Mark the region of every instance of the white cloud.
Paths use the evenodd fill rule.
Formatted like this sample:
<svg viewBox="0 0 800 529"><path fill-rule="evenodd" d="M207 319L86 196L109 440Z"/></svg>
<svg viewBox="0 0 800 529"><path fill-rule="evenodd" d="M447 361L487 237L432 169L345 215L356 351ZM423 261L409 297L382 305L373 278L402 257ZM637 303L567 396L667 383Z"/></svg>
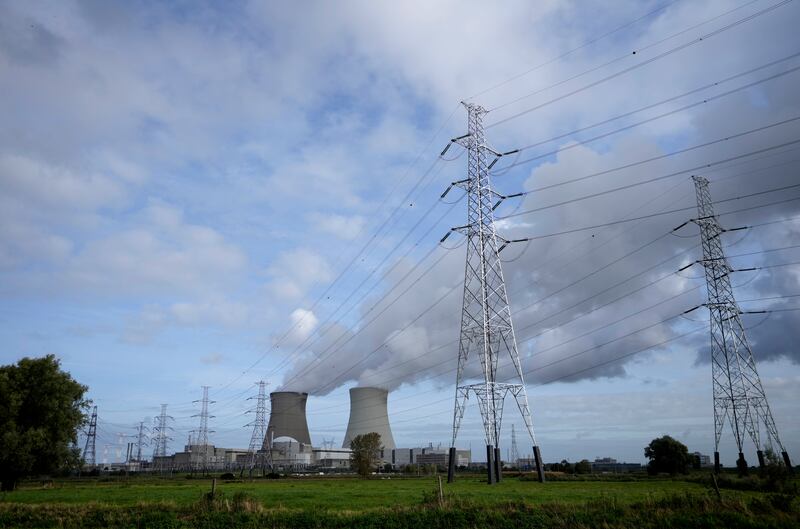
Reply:
<svg viewBox="0 0 800 529"><path fill-rule="evenodd" d="M203 301L198 303L188 302L179 302L171 305L169 311L175 322L181 325L200 326L213 326L236 327L244 325L249 317L247 304L221 300L215 301Z"/></svg>
<svg viewBox="0 0 800 529"><path fill-rule="evenodd" d="M56 210L75 210L117 207L122 203L126 195L124 187L108 177L100 174L88 172L77 172L63 166L59 166L18 155L0 155L0 181L4 195L13 197L31 207L42 208L49 212Z"/></svg>
<svg viewBox="0 0 800 529"><path fill-rule="evenodd" d="M272 263L267 270L272 277L269 288L275 295L288 300L296 300L306 295L309 289L315 285L332 279L332 274L326 259L314 251L307 248L299 248L281 253Z"/></svg>
<svg viewBox="0 0 800 529"><path fill-rule="evenodd" d="M319 322L314 312L306 309L298 308L291 312L289 320L289 327L291 330L283 342L284 345L293 346L299 345L309 338L317 328Z"/></svg>
<svg viewBox="0 0 800 529"><path fill-rule="evenodd" d="M364 228L367 220L362 216L358 215L350 216L334 214L313 213L308 217L313 229L332 235L345 240L352 240L359 236L364 234Z"/></svg>
<svg viewBox="0 0 800 529"><path fill-rule="evenodd" d="M183 221L181 210L162 204L154 203L144 209L142 225L118 231L111 236L88 242L69 262L63 280L73 288L87 289L104 294L124 292L128 295L180 292L184 293L214 292L238 280L246 268L247 258L241 250L228 242L215 230Z"/></svg>

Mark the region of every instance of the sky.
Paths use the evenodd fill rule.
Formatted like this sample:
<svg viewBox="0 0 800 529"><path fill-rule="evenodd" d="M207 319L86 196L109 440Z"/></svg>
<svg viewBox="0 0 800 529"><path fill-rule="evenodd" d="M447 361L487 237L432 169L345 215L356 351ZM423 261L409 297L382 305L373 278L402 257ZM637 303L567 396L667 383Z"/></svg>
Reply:
<svg viewBox="0 0 800 529"><path fill-rule="evenodd" d="M117 460L141 420L150 427L163 402L173 420L169 451L179 450L197 425L202 386L210 386L212 442L218 446L248 447L257 381L267 380L269 390L308 391L308 422L314 444L341 444L347 424L350 386L376 386L389 389L389 416L397 446L450 446L465 248L457 233L438 243L451 227L465 224L466 200L458 188L439 198L450 183L466 177L466 155L457 145L439 155L450 139L466 133L465 101L484 106L487 141L497 151L522 150L497 162L490 175L495 190L508 197L495 211L497 231L508 239L533 238L504 249L501 256L536 436L546 462L601 457L643 463L643 446L666 433L705 454L714 452L708 309L682 313L707 301L702 267L678 269L702 257L697 225L673 229L696 215L692 174L706 177L724 228L750 227L722 235L732 268L758 268L731 274L741 310L771 312L741 315L782 442L796 460L800 452L800 186L800 51L798 2L777 0L465 2L436 2L210 2L0 1L0 364L54 353L98 407L98 461ZM473 398L456 442L481 457L484 430ZM514 401L506 401L501 448L507 454L513 423L521 456L532 450ZM721 440L722 463L734 464L736 450L728 427ZM501 358L498 378L509 378L509 359ZM754 448L748 439L745 455L755 462Z"/></svg>

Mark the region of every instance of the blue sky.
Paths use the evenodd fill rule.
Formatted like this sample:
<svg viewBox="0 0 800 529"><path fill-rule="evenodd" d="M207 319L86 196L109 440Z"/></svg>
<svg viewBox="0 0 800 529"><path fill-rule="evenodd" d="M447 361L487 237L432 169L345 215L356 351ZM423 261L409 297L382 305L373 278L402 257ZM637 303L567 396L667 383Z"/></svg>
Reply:
<svg viewBox="0 0 800 529"><path fill-rule="evenodd" d="M717 200L783 187L797 181L797 145L776 146L800 138L798 121L775 125L800 114L796 28L800 13L796 2L583 2L550 0L489 5L469 2L405 3L314 2L302 8L267 2L80 2L0 2L0 119L0 362L52 353L84 385L100 411L99 453L116 451L117 431L132 435L139 420L150 422L164 402L175 419L174 450L195 426L202 384L211 386L213 443L246 447L254 382L309 392L308 418L313 441L343 440L348 411L347 388L360 384L388 387L391 421L398 446L449 444L458 322L464 248L436 248L447 229L464 223L465 204L438 201L447 184L464 177L466 158L451 148L444 161L436 157L448 140L463 133L467 123L460 101L471 96L487 108L488 140L500 151L542 142L519 157L542 157L504 172L502 162L493 181L500 193L536 189L718 139L713 145L510 200L496 211L498 218L760 150L760 154L714 165L704 170ZM708 331L674 338L703 324L703 311L660 324L674 314L704 301L697 269L643 286L699 256L692 227L620 259L693 215L690 211L540 240L506 251L506 276L537 434L546 460L608 457L641 462L643 445L666 432L707 454L713 451ZM695 204L688 173L638 187L498 221L505 236L541 235ZM784 443L792 454L800 454L798 312L746 316L763 381ZM726 239L734 266L782 265L800 260L800 224L795 220L765 225ZM786 265L736 277L737 293L745 309L800 308L800 268ZM730 226L796 217L799 202L787 202L722 217ZM557 140L550 139L739 74L719 85ZM723 212L799 196L793 189L722 204ZM479 414L469 408L458 444L483 445ZM777 74L776 78L640 125L640 121ZM522 449L521 420L508 404L503 436L515 422ZM726 431L722 459L732 464L735 454ZM624 354L674 339L666 345L615 361ZM585 144L575 144L629 125L636 125ZM769 125L744 136L720 139Z"/></svg>

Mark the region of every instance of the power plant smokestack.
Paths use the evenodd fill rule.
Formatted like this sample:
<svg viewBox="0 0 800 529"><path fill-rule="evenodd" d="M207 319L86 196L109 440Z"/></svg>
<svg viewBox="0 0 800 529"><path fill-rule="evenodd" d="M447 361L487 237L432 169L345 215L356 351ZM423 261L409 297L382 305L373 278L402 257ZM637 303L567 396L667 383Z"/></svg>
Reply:
<svg viewBox="0 0 800 529"><path fill-rule="evenodd" d="M347 429L343 444L343 448L349 448L352 440L358 435L374 432L380 434L382 445L387 451L396 448L389 423L387 406L388 390L372 387L356 387L350 389L350 415Z"/></svg>
<svg viewBox="0 0 800 529"><path fill-rule="evenodd" d="M283 391L270 393L271 407L269 421L263 445L266 449L272 440L281 437L289 437L303 444L312 445L306 418L306 405L308 393Z"/></svg>

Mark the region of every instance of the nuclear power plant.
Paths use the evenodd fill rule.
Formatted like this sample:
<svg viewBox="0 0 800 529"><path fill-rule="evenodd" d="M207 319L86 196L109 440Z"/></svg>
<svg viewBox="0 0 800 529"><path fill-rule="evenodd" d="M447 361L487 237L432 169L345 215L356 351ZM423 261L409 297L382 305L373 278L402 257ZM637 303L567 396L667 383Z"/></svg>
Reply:
<svg viewBox="0 0 800 529"><path fill-rule="evenodd" d="M389 423L387 401L388 403L388 390L372 387L356 387L350 389L350 412L348 425L342 447L349 448L353 439L359 435L375 432L379 433L384 451L390 451L396 448Z"/></svg>
<svg viewBox="0 0 800 529"><path fill-rule="evenodd" d="M445 467L448 463L448 449L433 445L397 448L390 425L388 411L388 390L375 387L354 387L349 390L350 400L350 411L346 432L341 448L334 448L332 441L325 441L318 448L312 445L306 414L308 392L278 391L270 393L271 408L265 437L258 454L269 455L263 459L272 471L287 472L301 472L316 471L345 472L350 470L351 443L356 436L374 432L380 435L382 449L380 455L383 465L390 465L395 469L402 469L411 465ZM183 450L169 456L165 454L157 458L160 469L191 471L201 468L207 470L235 470L247 467L254 458L253 449L221 448L207 442L198 443L190 438ZM472 466L470 450L458 450L456 454L456 466L461 467Z"/></svg>
<svg viewBox="0 0 800 529"><path fill-rule="evenodd" d="M356 436L374 432L380 435L382 447L381 456L383 462L397 468L402 468L408 465L446 465L447 450L431 445L427 447L397 448L390 425L388 411L388 390L375 387L354 387L349 390L350 400L350 413L345 436L341 448L335 448L327 441L323 447L312 447L306 414L307 393L301 392L279 391L270 394L271 410L263 450L269 450L275 470L288 470L301 471L310 469L325 470L349 470L350 449L352 441ZM471 465L471 456L468 450L458 450L458 466L467 466Z"/></svg>

